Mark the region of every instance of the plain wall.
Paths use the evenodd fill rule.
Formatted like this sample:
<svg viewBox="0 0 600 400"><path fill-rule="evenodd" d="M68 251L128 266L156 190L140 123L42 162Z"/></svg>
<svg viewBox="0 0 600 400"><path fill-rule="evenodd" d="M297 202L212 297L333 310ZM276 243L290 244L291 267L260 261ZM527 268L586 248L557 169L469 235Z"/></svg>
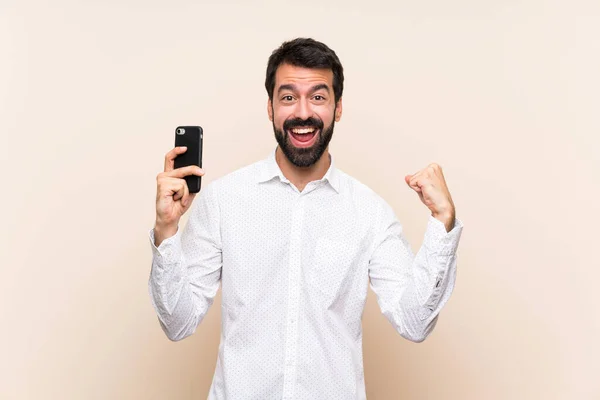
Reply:
<svg viewBox="0 0 600 400"><path fill-rule="evenodd" d="M442 165L459 217L465 225L459 249L457 285L431 336L420 345L401 339L381 313L370 290L364 316L364 360L368 399L600 399L600 321L598 235L600 76L600 4L596 1L389 1L385 2L101 1L0 1L0 114L2 187L0 257L0 399L206 399L215 365L220 331L220 293L194 336L174 344L161 330L146 291L151 258L148 231L154 226L156 175L163 169L164 154L172 148L175 125L200 123L205 129L205 183L267 156L276 144L267 114L264 77L268 55L285 40L304 35L323 41L336 51L345 68L344 113L329 147L339 167L380 193L394 208L414 251L420 247L429 212L403 179L434 161Z"/></svg>

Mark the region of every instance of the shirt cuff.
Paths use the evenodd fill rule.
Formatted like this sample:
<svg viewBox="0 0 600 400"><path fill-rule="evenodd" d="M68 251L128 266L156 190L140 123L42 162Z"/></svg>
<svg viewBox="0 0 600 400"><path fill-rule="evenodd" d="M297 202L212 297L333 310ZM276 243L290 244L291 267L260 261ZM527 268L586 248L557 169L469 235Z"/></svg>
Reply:
<svg viewBox="0 0 600 400"><path fill-rule="evenodd" d="M424 238L424 245L433 252L443 255L448 255L455 254L461 237L463 225L461 220L455 217L453 228L448 233L443 223L431 215L430 214Z"/></svg>
<svg viewBox="0 0 600 400"><path fill-rule="evenodd" d="M152 250L153 257L160 261L159 265L172 264L176 263L180 260L181 247L180 230L178 226L177 232L172 236L163 240L157 248L155 244L154 228L150 229L149 234L149 238Z"/></svg>

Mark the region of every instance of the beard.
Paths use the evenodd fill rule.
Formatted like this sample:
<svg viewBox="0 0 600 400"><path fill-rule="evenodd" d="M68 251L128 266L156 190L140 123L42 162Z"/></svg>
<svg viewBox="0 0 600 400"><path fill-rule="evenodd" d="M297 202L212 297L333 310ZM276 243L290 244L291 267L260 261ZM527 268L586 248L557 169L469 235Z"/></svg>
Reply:
<svg viewBox="0 0 600 400"><path fill-rule="evenodd" d="M277 128L273 120L273 126L275 137L286 158L294 165L298 167L309 167L313 165L321 158L328 146L332 138L334 128L335 120L333 119L330 126L323 130L323 121L317 118L310 118L303 120L298 118L284 121L283 130ZM289 130L295 127L313 127L318 130L316 141L311 147L301 148L295 147L291 142L289 136Z"/></svg>

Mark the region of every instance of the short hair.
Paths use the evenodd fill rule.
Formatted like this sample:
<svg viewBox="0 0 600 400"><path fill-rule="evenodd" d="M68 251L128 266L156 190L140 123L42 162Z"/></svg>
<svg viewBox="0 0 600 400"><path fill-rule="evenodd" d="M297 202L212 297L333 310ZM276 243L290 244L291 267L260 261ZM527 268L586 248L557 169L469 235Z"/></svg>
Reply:
<svg viewBox="0 0 600 400"><path fill-rule="evenodd" d="M286 63L295 66L307 68L323 68L332 70L333 74L333 87L335 103L342 97L344 76L342 64L334 51L324 44L311 38L296 38L294 40L283 42L280 47L273 51L268 61L265 84L266 89L270 100L272 100L275 86L275 77L277 68L282 64Z"/></svg>

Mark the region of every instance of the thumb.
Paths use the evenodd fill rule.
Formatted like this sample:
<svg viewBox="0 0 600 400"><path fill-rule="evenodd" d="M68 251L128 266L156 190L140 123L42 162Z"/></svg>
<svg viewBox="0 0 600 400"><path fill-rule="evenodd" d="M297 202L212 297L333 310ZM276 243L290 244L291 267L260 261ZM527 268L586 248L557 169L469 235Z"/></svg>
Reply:
<svg viewBox="0 0 600 400"><path fill-rule="evenodd" d="M405 181L410 187L410 180L412 177L412 175L406 175L405 177Z"/></svg>

